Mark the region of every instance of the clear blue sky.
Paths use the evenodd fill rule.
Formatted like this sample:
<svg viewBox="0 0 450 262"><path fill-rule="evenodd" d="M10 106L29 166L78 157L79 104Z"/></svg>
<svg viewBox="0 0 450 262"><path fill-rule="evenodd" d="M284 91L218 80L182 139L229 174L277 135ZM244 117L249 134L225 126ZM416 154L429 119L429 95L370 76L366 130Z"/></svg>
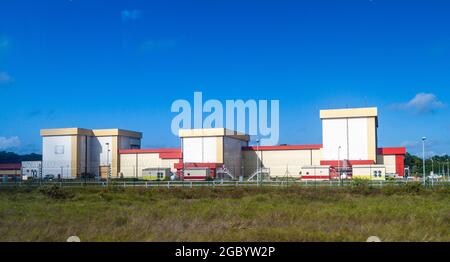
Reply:
<svg viewBox="0 0 450 262"><path fill-rule="evenodd" d="M210 1L165 1L21 0L2 0L0 8L0 149L22 153L42 151L39 129L62 127L106 128L117 127L144 132L143 147L178 146L178 139L170 133L170 123L174 114L170 112L171 103L177 99L193 99L193 91L202 91L205 99L280 99L280 143L298 144L321 143L321 126L318 109L328 108L374 106L379 107L379 146L407 146L410 153L419 153L420 139L425 134L428 138L430 153L442 154L450 152L450 1L395 1L391 0L303 1Z"/></svg>

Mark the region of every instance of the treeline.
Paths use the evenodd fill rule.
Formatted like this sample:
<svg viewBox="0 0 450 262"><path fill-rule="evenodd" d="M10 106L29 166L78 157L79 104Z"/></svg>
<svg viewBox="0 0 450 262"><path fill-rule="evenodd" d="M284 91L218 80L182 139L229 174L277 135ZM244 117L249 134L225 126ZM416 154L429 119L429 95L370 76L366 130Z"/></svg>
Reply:
<svg viewBox="0 0 450 262"><path fill-rule="evenodd" d="M443 156L434 156L425 160L425 170L428 175L432 170L436 174L442 174L444 171L447 175L449 171L450 159L450 155L445 155ZM423 161L420 157L406 153L405 158L405 167L410 167L410 175L421 175L423 172Z"/></svg>
<svg viewBox="0 0 450 262"><path fill-rule="evenodd" d="M0 151L0 163L20 163L23 161L41 161L42 159L42 155L33 153L30 154L20 155L12 152Z"/></svg>

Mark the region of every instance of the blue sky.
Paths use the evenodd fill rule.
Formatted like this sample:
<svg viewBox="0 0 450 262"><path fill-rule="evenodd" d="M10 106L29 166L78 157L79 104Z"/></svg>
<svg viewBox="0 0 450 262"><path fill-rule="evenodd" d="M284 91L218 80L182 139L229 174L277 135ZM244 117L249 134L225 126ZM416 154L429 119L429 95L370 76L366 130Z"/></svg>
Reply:
<svg viewBox="0 0 450 262"><path fill-rule="evenodd" d="M349 0L345 1L170 1L16 0L2 0L0 11L0 149L22 153L41 152L39 129L62 127L107 128L117 127L144 132L143 147L179 146L178 140L170 131L170 123L175 114L170 112L171 103L177 99L193 100L193 91L202 91L205 99L280 99L280 143L296 144L321 143L320 108L377 106L379 110L378 146L406 146L411 153L420 153L420 137L427 135L429 154L450 154L450 1Z"/></svg>

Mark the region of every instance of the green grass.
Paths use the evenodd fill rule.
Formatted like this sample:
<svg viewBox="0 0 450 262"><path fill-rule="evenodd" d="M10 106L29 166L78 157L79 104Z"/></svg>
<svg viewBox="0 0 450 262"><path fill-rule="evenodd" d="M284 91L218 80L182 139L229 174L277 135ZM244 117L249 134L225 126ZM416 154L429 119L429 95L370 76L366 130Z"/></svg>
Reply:
<svg viewBox="0 0 450 262"><path fill-rule="evenodd" d="M432 190L413 185L406 187L376 189L360 186L352 188L300 188L295 186L280 188L182 188L160 189L130 188L125 190L118 188L97 188L63 189L46 187L38 189L0 189L0 241L65 241L70 235L77 235L84 241L365 241L368 236L375 235L386 241L450 241L450 191L448 187Z"/></svg>

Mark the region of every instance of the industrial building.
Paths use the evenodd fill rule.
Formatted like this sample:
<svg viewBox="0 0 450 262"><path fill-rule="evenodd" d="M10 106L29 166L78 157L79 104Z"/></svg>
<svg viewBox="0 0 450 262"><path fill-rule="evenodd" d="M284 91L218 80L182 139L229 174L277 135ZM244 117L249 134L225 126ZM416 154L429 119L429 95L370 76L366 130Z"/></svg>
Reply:
<svg viewBox="0 0 450 262"><path fill-rule="evenodd" d="M142 133L117 129L95 130L76 128L42 130L43 144L43 174L59 174L66 178L75 178L88 173L98 178L130 178L156 180L167 179L169 171L172 178L190 181L212 179L245 180L259 179L281 179L286 178L306 180L323 180L360 178L364 179L383 180L387 177L404 177L404 156L406 152L404 147L377 148L378 111L374 106L370 108L361 108L321 110L320 115L322 122L322 144L265 146L249 146L250 137L245 134L222 128L196 129L183 129L179 130L180 148L140 149Z"/></svg>

